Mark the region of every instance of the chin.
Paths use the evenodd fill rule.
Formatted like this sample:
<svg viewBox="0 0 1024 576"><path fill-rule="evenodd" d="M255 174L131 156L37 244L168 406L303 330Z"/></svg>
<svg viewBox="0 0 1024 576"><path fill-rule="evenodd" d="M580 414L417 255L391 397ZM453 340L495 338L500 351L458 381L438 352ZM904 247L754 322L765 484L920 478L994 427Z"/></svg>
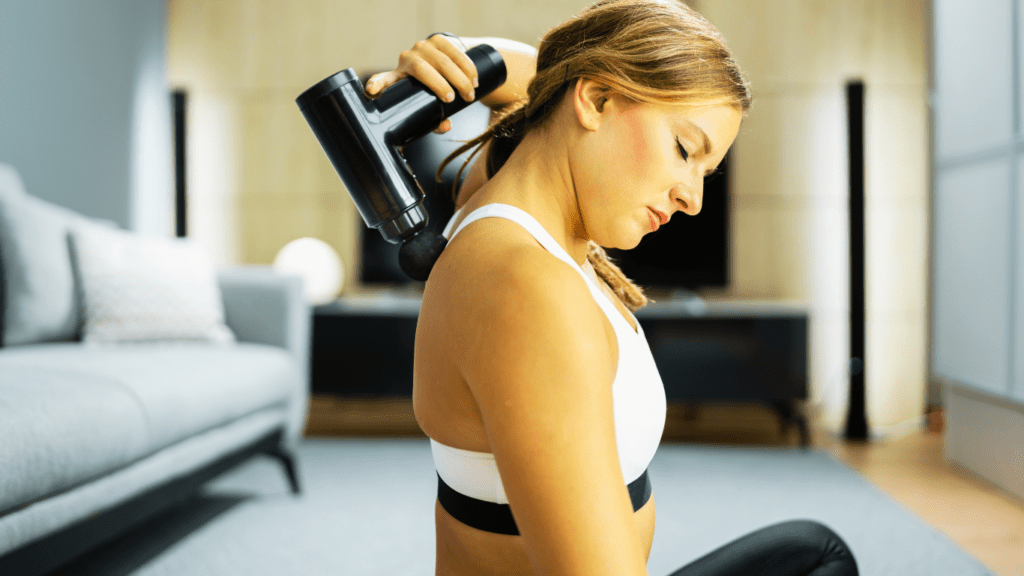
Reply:
<svg viewBox="0 0 1024 576"><path fill-rule="evenodd" d="M623 250L631 250L637 247L640 243L647 232L641 232L639 236L633 237L611 247L616 249Z"/></svg>
<svg viewBox="0 0 1024 576"><path fill-rule="evenodd" d="M646 234L651 232L646 226L636 226L635 222L623 222L621 227L613 228L608 236L602 237L591 236L591 240L603 248L607 249L632 250L638 246Z"/></svg>

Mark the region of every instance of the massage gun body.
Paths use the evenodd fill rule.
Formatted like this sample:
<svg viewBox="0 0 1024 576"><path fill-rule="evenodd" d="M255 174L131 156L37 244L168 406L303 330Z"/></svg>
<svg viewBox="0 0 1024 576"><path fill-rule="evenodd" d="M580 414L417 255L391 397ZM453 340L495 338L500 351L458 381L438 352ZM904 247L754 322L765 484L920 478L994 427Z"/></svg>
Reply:
<svg viewBox="0 0 1024 576"><path fill-rule="evenodd" d="M432 94L418 89L409 80L403 80L384 92L380 98L372 100L365 97L357 76L351 68L326 79L332 89L303 109L309 123L353 199L367 226L379 229L388 242L397 243L426 224L425 214L405 214L422 202L423 193L401 153L401 147L427 134L445 118L443 108Z"/></svg>
<svg viewBox="0 0 1024 576"><path fill-rule="evenodd" d="M427 224L427 213L422 204L424 194L402 154L402 147L428 134L444 120L470 104L458 96L450 103L443 102L420 82L412 78L403 79L383 92L379 98L371 99L366 96L355 72L350 68L327 78L302 93L296 100L303 114L353 199L367 226L378 229L386 240L393 243L405 242L404 248L413 264L401 263L409 276L425 278L444 245L443 239L418 238L410 250L405 249ZM506 81L506 69L500 54L492 46L480 45L466 52L477 67L479 80L478 95L487 95Z"/></svg>

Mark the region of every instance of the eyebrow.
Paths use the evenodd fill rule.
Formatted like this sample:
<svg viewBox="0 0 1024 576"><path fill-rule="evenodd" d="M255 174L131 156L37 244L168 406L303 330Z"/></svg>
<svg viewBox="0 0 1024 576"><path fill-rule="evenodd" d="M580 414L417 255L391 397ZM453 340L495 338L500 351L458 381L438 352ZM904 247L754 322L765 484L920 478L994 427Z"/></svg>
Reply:
<svg viewBox="0 0 1024 576"><path fill-rule="evenodd" d="M703 140L704 147L703 154L707 155L711 153L710 152L712 146L710 141L707 135L701 128L691 121L686 121L695 129L699 132Z"/></svg>
<svg viewBox="0 0 1024 576"><path fill-rule="evenodd" d="M703 154L706 155L710 154L710 151L712 146L710 140L705 132L701 128L691 121L687 120L687 123L696 130L701 135L704 145ZM718 171L716 167L716 170L711 171L704 174L704 179L711 175Z"/></svg>

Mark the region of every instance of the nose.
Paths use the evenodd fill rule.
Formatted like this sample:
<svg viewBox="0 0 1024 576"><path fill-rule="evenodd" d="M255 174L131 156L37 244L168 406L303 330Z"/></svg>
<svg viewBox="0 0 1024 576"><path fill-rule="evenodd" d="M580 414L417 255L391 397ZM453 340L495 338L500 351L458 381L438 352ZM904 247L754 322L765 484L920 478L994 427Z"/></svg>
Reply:
<svg viewBox="0 0 1024 576"><path fill-rule="evenodd" d="M671 193L671 197L678 210L682 211L691 216L698 215L702 208L703 182L703 178L695 178L690 183L680 184L675 187Z"/></svg>

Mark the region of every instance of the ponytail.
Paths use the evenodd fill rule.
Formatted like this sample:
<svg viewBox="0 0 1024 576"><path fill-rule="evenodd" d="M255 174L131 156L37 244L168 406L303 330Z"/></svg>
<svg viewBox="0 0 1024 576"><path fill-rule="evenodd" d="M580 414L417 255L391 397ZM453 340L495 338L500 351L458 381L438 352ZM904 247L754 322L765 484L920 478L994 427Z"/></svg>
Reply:
<svg viewBox="0 0 1024 576"><path fill-rule="evenodd" d="M490 179L506 161L525 134L527 127L526 106L527 98L510 105L502 112L502 116L482 134L464 144L447 156L441 163L435 174L436 181L441 183L443 170L457 157L471 149L475 149L458 170L452 189L451 196L453 203L456 200L463 173L487 143L491 143L488 156L486 160L487 178Z"/></svg>

